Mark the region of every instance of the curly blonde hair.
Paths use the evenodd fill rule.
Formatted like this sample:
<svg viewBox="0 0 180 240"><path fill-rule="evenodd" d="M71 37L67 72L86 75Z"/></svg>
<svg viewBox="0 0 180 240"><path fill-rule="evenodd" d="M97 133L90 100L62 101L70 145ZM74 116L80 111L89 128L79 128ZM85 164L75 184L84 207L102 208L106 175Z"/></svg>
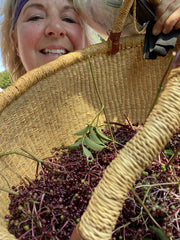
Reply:
<svg viewBox="0 0 180 240"><path fill-rule="evenodd" d="M15 6L17 1L13 0L3 0L3 7L1 8L1 12L0 17L1 15L0 30L1 34L0 43L1 52L3 64L9 73L11 81L11 82L15 82L19 77L26 73L26 71L22 63L20 58L17 54L17 51L11 35L12 35L13 27L13 23L15 11ZM86 46L96 43L97 43L98 39L98 34L92 30L89 26L84 23L83 26L84 27L87 41L86 42Z"/></svg>

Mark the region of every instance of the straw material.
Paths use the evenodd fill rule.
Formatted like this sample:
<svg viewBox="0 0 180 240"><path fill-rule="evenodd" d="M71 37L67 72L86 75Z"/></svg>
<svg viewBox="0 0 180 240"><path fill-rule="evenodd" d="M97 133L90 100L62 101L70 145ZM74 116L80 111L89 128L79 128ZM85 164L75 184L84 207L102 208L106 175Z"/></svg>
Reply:
<svg viewBox="0 0 180 240"><path fill-rule="evenodd" d="M129 191L137 178L145 168L149 166L152 161L163 148L166 145L172 134L178 131L180 124L180 74L180 69L173 71L168 83L156 106L148 118L145 124L135 136L134 138L130 140L120 152L114 161L108 166L89 203L88 207L82 217L79 228L80 234L83 239L94 239L99 240L104 239L108 240L111 238L112 230L114 229L119 216L119 212L121 209Z"/></svg>
<svg viewBox="0 0 180 240"><path fill-rule="evenodd" d="M90 56L100 94L105 107L106 114L109 121L124 122L124 114L128 115L132 122L144 122L161 81L168 66L172 55L171 50L165 58L160 57L155 60L144 60L143 58L144 35L120 39L119 52L114 55L109 54L109 42L104 42L76 52L67 54L52 62L25 74L9 87L0 93L0 152L19 151L23 146L41 159L51 155L51 149L62 144L72 144L76 138L71 134L81 129L92 120L99 111L101 106L93 81L88 58ZM128 191L141 171L151 162L172 135L178 128L180 124L180 67L171 72L166 89L161 96L158 103L149 117L144 127L122 151L109 167L97 188L89 205L79 225L79 231L84 239L98 239L109 240L120 209ZM0 186L4 188L17 184L24 176L34 177L35 171L35 163L28 159L15 155L0 157ZM16 239L8 233L4 217L8 212L8 193L0 192L0 239ZM106 120L103 113L100 118L100 124ZM180 39L179 39L174 50L178 50L180 46Z"/></svg>
<svg viewBox="0 0 180 240"><path fill-rule="evenodd" d="M103 100L109 121L124 121L123 114L127 114L132 122L144 122L159 85L170 59L171 53L166 57L155 60L142 60L142 54L143 36L138 36L134 38L121 39L120 48L120 52L115 55L107 54L104 49L108 50L107 43L99 44L84 50L64 56L49 64L26 74L15 83L0 94L0 107L1 111L0 122L1 143L0 148L0 152L15 151L19 151L19 147L24 147L38 156L38 157L43 158L51 154L51 149L58 146L62 143L68 144L74 141L73 133L83 128L86 124L90 122L100 109L101 105L97 96L93 82L88 59L87 58L90 54L99 90ZM1 186L7 188L8 186L4 178L5 176L10 185L19 183L19 175L23 177L27 175L30 177L34 176L34 166L31 160L14 155L10 157L4 157L0 159L0 165L1 173L0 178ZM7 194L1 192L0 199L1 216L0 225L5 226L4 216L7 212L8 202L8 198ZM105 119L102 114L101 121L102 123ZM151 144L149 148L157 145ZM169 119L169 112L166 113ZM179 48L179 44L175 47ZM176 92L180 92L179 88Z"/></svg>

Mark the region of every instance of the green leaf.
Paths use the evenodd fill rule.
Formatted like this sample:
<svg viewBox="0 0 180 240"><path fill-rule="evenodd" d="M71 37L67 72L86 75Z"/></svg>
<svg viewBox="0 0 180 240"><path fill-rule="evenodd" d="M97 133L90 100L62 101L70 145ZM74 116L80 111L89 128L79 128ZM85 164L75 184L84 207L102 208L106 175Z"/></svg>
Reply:
<svg viewBox="0 0 180 240"><path fill-rule="evenodd" d="M82 148L83 146L83 152L87 159L87 161L88 163L93 161L94 159L94 158L91 152L83 145Z"/></svg>
<svg viewBox="0 0 180 240"><path fill-rule="evenodd" d="M74 135L75 135L79 136L84 135L88 132L89 128L89 125L79 131L73 134Z"/></svg>
<svg viewBox="0 0 180 240"><path fill-rule="evenodd" d="M89 134L88 135L90 139L96 143L104 146L105 148L106 146L100 139L96 133L95 128L96 127L90 126L89 130Z"/></svg>
<svg viewBox="0 0 180 240"><path fill-rule="evenodd" d="M82 138L80 138L76 140L74 144L68 146L69 150L75 150L79 148L79 147L82 143Z"/></svg>
<svg viewBox="0 0 180 240"><path fill-rule="evenodd" d="M111 142L113 140L109 138L104 134L100 131L98 127L96 127L95 130L98 136L103 139L107 141L107 142Z"/></svg>
<svg viewBox="0 0 180 240"><path fill-rule="evenodd" d="M106 147L107 146L98 144L90 139L87 135L84 140L84 143L86 146L94 151L100 151Z"/></svg>
<svg viewBox="0 0 180 240"><path fill-rule="evenodd" d="M166 235L164 231L154 226L150 226L150 227L156 234L161 240L169 240L169 239Z"/></svg>

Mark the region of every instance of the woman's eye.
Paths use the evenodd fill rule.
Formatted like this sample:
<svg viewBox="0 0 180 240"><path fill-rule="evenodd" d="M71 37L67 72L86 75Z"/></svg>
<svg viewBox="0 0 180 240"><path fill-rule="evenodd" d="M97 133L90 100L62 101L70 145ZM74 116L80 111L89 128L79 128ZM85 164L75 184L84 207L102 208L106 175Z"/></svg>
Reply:
<svg viewBox="0 0 180 240"><path fill-rule="evenodd" d="M28 21L38 21L42 19L42 17L40 16L33 16L29 18Z"/></svg>
<svg viewBox="0 0 180 240"><path fill-rule="evenodd" d="M74 19L67 17L62 20L65 21L69 23L76 23L76 21Z"/></svg>

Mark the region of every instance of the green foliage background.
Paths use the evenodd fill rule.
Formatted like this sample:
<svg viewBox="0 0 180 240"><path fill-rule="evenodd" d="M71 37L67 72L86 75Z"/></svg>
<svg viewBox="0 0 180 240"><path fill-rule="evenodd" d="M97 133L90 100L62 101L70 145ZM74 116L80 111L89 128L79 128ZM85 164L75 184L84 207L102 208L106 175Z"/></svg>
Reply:
<svg viewBox="0 0 180 240"><path fill-rule="evenodd" d="M0 72L0 88L4 89L11 85L11 83L8 72L6 71L2 71L4 72Z"/></svg>

